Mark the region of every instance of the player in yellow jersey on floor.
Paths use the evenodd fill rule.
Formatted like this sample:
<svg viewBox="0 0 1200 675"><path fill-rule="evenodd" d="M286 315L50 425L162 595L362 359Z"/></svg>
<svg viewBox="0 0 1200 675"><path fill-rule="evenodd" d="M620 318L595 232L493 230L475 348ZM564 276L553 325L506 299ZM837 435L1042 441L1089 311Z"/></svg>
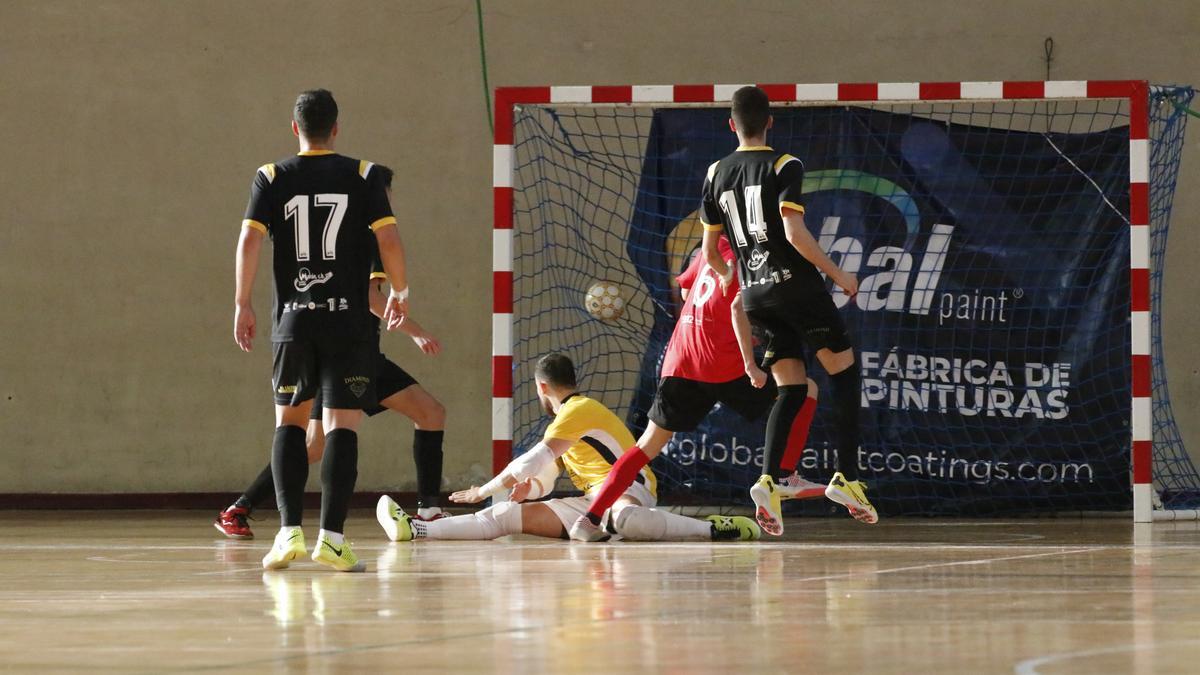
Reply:
<svg viewBox="0 0 1200 675"><path fill-rule="evenodd" d="M504 501L476 513L428 522L415 521L388 496L381 497L377 506L377 518L391 540L437 539L482 540L520 533L566 539L569 526L585 513L618 457L635 442L624 424L603 404L578 392L574 365L566 355L554 353L540 359L534 372L539 399L547 413L556 415L539 443L512 461L502 472L482 487L474 487L451 494L451 501L473 504L508 491L511 501ZM760 537L760 528L750 518L714 516L699 520L656 509L656 477L649 467L644 467L609 512L609 529L627 540L754 540ZM559 474L563 470L584 496L520 503L550 493Z"/></svg>

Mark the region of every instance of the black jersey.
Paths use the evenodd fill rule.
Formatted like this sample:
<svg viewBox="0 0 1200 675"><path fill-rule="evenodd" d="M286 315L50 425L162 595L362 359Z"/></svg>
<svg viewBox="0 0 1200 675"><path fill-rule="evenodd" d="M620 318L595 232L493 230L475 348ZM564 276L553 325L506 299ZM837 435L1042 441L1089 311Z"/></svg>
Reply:
<svg viewBox="0 0 1200 675"><path fill-rule="evenodd" d="M819 271L799 253L786 238L781 209L786 208L804 213L802 192L804 172L803 162L793 156L777 152L766 146L742 147L709 167L702 194L701 220L707 230L724 229L737 255L744 306L748 308L795 303L827 290Z"/></svg>
<svg viewBox="0 0 1200 675"><path fill-rule="evenodd" d="M376 251L373 230L395 223L380 171L373 171L374 164L325 151L310 151L260 168L255 177L243 224L269 234L273 241L274 302L272 340L278 342L321 336L352 340L370 340L375 327L368 303L368 286Z"/></svg>

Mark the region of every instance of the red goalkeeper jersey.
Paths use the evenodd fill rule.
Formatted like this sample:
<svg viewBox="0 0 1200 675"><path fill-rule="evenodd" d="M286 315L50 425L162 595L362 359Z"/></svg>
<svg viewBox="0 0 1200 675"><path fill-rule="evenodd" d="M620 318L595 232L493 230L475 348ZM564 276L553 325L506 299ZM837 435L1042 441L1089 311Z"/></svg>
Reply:
<svg viewBox="0 0 1200 675"><path fill-rule="evenodd" d="M681 288L689 290L687 298L667 348L661 371L661 377L678 377L701 382L720 383L736 379L744 374L744 366L731 319L731 304L738 290L736 275L728 294L721 293L719 277L707 264L702 253L697 253L685 272L677 278ZM724 236L719 239L719 253L731 268L735 265L735 255Z"/></svg>

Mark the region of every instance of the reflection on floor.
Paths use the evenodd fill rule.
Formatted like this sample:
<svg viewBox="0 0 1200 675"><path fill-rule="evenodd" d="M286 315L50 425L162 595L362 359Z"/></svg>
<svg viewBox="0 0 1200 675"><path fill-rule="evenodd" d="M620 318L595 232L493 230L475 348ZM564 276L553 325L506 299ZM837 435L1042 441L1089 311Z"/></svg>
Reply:
<svg viewBox="0 0 1200 675"><path fill-rule="evenodd" d="M360 575L333 573L306 560L283 572L263 573L258 563L270 541L236 542L216 538L204 512L4 513L0 518L6 544L0 563L0 655L5 666L16 671L74 669L128 671L253 670L557 673L594 672L747 673L802 672L880 673L949 672L1194 672L1200 660L1200 523L1169 523L1137 528L1123 520L948 521L895 519L870 528L846 519L789 520L786 537L755 544L581 544L512 537L494 542L386 543L369 513L356 513L347 530L370 571Z"/></svg>

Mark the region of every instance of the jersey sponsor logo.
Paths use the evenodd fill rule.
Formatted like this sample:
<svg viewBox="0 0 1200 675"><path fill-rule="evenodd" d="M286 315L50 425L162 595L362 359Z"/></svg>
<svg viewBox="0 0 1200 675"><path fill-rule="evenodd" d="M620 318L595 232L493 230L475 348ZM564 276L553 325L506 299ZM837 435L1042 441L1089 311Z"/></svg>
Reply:
<svg viewBox="0 0 1200 675"><path fill-rule="evenodd" d="M323 284L327 282L334 276L333 272L315 274L307 268L301 268L298 272L294 284L294 288L299 292L304 292L317 285Z"/></svg>
<svg viewBox="0 0 1200 675"><path fill-rule="evenodd" d="M747 265L750 270L756 272L765 265L769 256L769 251L764 252L756 248L752 253Z"/></svg>
<svg viewBox="0 0 1200 675"><path fill-rule="evenodd" d="M838 232L841 220L840 216L828 216L823 220L818 245L832 257L836 254L839 266L844 270L861 276L856 306L865 311L889 311L925 315L930 313L955 227L944 224L934 224L922 252L912 250L920 228L920 216L916 201L903 189L889 180L854 170L813 171L807 176L803 192L807 194L828 190L848 190L866 193L889 202L903 217L906 230L905 247L883 246L867 253L861 241L851 236L839 237ZM851 299L836 288L833 297L837 307L844 307ZM918 254L919 262L913 267Z"/></svg>

